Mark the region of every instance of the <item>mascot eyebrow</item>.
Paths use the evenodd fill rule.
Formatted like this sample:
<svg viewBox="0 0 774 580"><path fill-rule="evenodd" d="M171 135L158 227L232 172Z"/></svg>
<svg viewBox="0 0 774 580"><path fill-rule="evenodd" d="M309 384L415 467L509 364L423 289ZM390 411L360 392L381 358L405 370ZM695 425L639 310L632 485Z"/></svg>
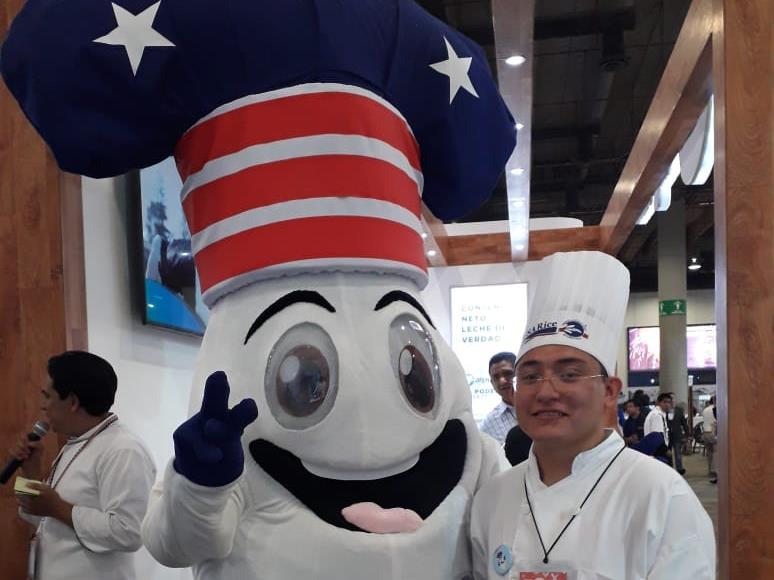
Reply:
<svg viewBox="0 0 774 580"><path fill-rule="evenodd" d="M421 313L426 320L434 329L436 328L429 316L421 304L411 295L402 291L396 290L388 293L380 299L374 308L374 312L384 308L390 304L397 301L402 301L408 303Z"/></svg>
<svg viewBox="0 0 774 580"><path fill-rule="evenodd" d="M335 308L319 293L315 291L305 290L297 290L282 296L265 309L254 321L247 333L244 342L245 346L251 337L268 319L277 314L284 309L296 303L308 303L317 305L332 313L336 312Z"/></svg>

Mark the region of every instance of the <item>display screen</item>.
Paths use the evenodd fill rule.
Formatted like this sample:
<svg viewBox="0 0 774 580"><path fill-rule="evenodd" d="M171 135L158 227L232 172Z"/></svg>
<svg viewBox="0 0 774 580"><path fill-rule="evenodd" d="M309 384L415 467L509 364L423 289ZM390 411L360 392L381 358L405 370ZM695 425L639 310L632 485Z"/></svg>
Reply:
<svg viewBox="0 0 774 580"><path fill-rule="evenodd" d="M158 164L140 171L140 190L142 222L142 257L144 313L145 323L200 335L204 333L208 311L202 301L193 259L191 239L180 200L182 185L174 160L170 157Z"/></svg>
<svg viewBox="0 0 774 580"><path fill-rule="evenodd" d="M659 334L660 330L658 327L636 327L628 329L628 346L629 368L629 372L648 371L658 371L660 364L660 338Z"/></svg>
<svg viewBox="0 0 774 580"><path fill-rule="evenodd" d="M660 332L659 327L633 327L628 329L628 359L630 372L651 371L658 371L660 366ZM716 328L714 324L706 324L704 325L689 325L686 329L686 341L687 369L715 369L717 364L716 343Z"/></svg>
<svg viewBox="0 0 774 580"><path fill-rule="evenodd" d="M688 368L693 369L705 369L716 368L717 362L716 327L712 324L707 325L695 325L687 327L687 350Z"/></svg>
<svg viewBox="0 0 774 580"><path fill-rule="evenodd" d="M518 352L526 326L528 292L526 283L456 287L451 287L451 326L452 348L459 359L465 372L471 393L474 419L480 423L502 399L492 388L489 377L488 361L493 355L503 351Z"/></svg>

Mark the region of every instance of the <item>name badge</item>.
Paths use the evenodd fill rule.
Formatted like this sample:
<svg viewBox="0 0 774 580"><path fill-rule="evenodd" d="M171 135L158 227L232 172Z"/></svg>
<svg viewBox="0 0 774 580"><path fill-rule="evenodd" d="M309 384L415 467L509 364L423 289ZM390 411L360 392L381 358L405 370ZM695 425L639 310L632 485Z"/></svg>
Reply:
<svg viewBox="0 0 774 580"><path fill-rule="evenodd" d="M567 572L559 571L538 571L534 572L526 571L522 571L519 576L519 580L568 580L568 576Z"/></svg>

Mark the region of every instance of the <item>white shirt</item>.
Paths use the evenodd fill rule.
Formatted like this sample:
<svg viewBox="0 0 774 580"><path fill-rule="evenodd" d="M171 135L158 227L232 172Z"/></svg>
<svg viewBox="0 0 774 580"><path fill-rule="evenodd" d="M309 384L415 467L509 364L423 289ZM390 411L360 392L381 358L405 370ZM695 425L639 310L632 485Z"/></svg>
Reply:
<svg viewBox="0 0 774 580"><path fill-rule="evenodd" d="M714 580L716 566L714 531L708 515L684 479L663 463L633 450L624 449L601 480L583 508L550 553L548 566L542 563L544 553L537 535L524 492L525 479L539 529L547 550L584 499L608 464L624 446L622 439L613 431L599 446L576 456L569 476L548 488L540 479L536 459L532 451L528 460L495 477L475 495L471 516L474 574L476 580L518 579L521 571L565 571L575 580ZM495 568L495 554L500 555L500 574Z"/></svg>
<svg viewBox="0 0 774 580"><path fill-rule="evenodd" d="M113 419L112 415L104 421L79 437L68 440L62 449L60 460L53 479L56 492L66 501L74 505L72 516L74 529L53 518L37 518L21 512L23 517L32 523L39 524L37 534L39 541L36 552L36 580L131 580L135 578L133 554L141 545L140 530L156 471L150 455L140 440L117 420L93 438L65 472L66 467L85 442L107 422Z"/></svg>
<svg viewBox="0 0 774 580"><path fill-rule="evenodd" d="M644 435L646 436L650 433L655 432L659 432L663 433L665 444L669 445L669 433L667 423L667 416L659 406L656 406L647 416L644 423Z"/></svg>
<svg viewBox="0 0 774 580"><path fill-rule="evenodd" d="M502 401L485 417L481 424L480 430L493 438L503 445L509 431L518 424L517 423L514 408Z"/></svg>
<svg viewBox="0 0 774 580"><path fill-rule="evenodd" d="M703 425L702 430L706 433L715 433L716 425L717 421L713 413L714 405L709 405L702 411Z"/></svg>

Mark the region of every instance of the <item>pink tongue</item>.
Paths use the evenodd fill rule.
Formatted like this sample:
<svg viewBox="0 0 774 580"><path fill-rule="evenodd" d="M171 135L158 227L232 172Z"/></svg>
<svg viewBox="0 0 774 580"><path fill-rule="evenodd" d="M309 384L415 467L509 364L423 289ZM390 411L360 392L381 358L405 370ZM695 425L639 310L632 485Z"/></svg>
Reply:
<svg viewBox="0 0 774 580"><path fill-rule="evenodd" d="M422 525L423 521L419 515L412 510L401 508L384 509L372 502L356 503L341 510L346 521L367 532L381 534L414 532Z"/></svg>

